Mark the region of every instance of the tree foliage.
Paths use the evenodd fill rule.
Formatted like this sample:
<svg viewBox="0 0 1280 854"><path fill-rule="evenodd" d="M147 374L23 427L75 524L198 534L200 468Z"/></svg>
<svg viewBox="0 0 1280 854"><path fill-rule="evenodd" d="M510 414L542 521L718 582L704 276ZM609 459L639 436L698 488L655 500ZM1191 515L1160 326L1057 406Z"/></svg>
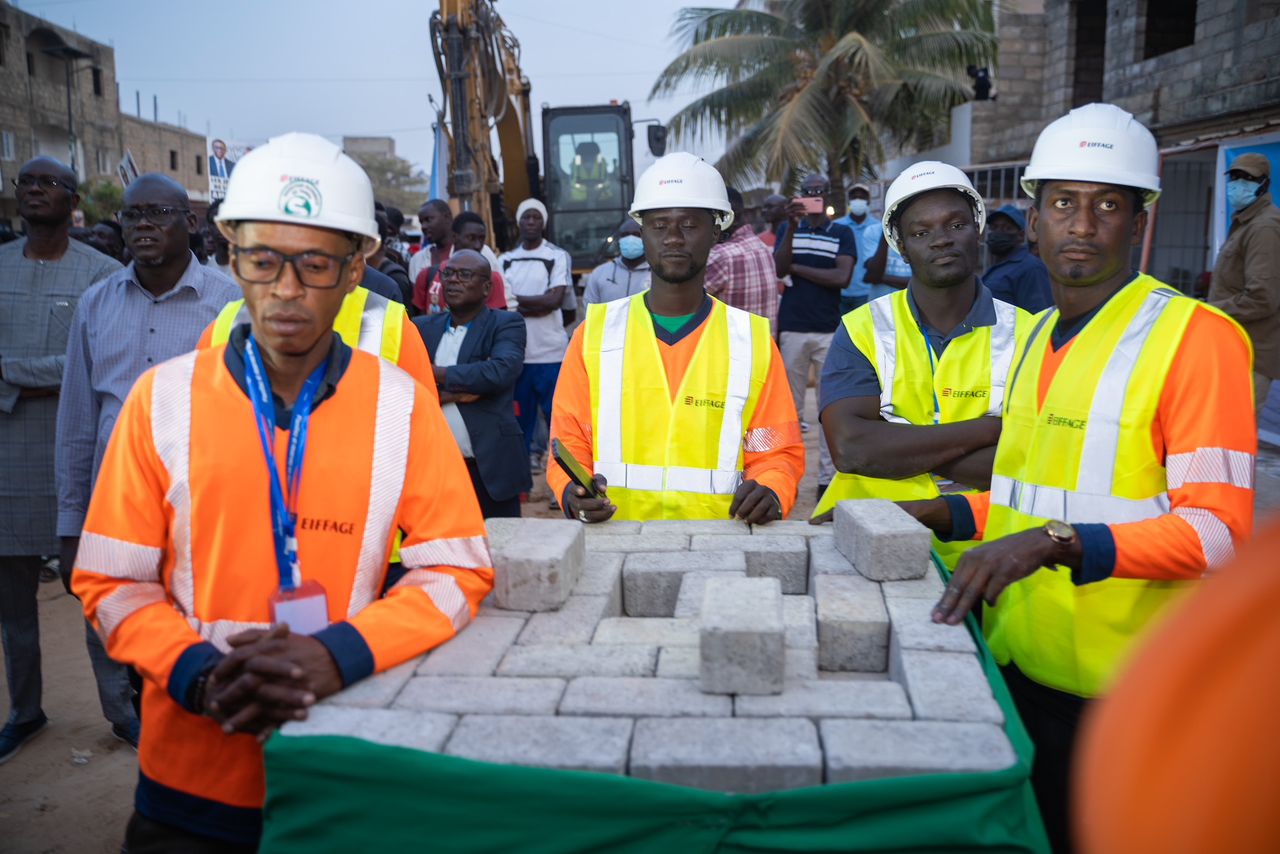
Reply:
<svg viewBox="0 0 1280 854"><path fill-rule="evenodd" d="M352 158L358 162L370 177L376 199L385 205L398 208L407 215L412 215L425 200L427 191L427 177L422 170L414 170L410 162L397 156L385 156L368 153L351 153Z"/></svg>
<svg viewBox="0 0 1280 854"><path fill-rule="evenodd" d="M123 189L117 180L108 178L101 178L91 183L80 187L79 191L81 198L79 209L83 211L87 227L91 227L99 222L114 219L116 213L123 205Z"/></svg>
<svg viewBox="0 0 1280 854"><path fill-rule="evenodd" d="M997 45L992 0L740 0L735 9L685 8L678 15L672 34L685 50L660 73L649 98L669 96L686 83L715 89L681 108L669 125L676 140L702 139L721 132L729 144L717 166L730 181L776 180L788 185L804 172L823 171L837 186L845 176L859 176L883 156L882 143L907 143L931 139L934 129L946 121L949 110L972 95L965 68L993 64Z"/></svg>

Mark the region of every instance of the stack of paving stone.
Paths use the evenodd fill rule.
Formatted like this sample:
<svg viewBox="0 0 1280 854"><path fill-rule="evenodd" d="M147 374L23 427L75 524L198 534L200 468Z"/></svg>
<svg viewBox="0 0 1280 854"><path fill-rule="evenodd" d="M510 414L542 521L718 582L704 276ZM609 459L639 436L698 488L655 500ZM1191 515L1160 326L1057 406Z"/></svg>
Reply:
<svg viewBox="0 0 1280 854"><path fill-rule="evenodd" d="M431 653L353 686L314 709L308 722L287 725L286 734L341 734L488 762L612 773L725 792L750 793L903 775L998 770L1016 759L966 628L932 624L929 613L943 586L929 559L929 532L893 504L883 501L846 501L837 506L834 527L790 521L755 527L732 521L617 522L587 527L569 520L490 520L488 532L496 569L495 590L460 636Z"/></svg>

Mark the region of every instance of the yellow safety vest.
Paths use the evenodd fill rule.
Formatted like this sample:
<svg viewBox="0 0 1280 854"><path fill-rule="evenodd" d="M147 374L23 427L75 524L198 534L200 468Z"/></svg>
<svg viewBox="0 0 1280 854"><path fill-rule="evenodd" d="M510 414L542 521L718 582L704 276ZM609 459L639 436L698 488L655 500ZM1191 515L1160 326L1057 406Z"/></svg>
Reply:
<svg viewBox="0 0 1280 854"><path fill-rule="evenodd" d="M403 327L406 311L403 305L362 287L358 287L345 297L333 327L348 346L378 356L396 364L400 354ZM231 330L235 325L251 322L243 299L229 302L219 313L213 324L211 343L216 346L229 340Z"/></svg>
<svg viewBox="0 0 1280 854"><path fill-rule="evenodd" d="M1001 414L1006 380L1019 342L1026 338L1032 318L1027 312L1000 300L994 300L996 324L976 328L950 341L941 357L935 357L910 308L906 289L875 300L845 315L842 321L853 344L874 367L881 384L881 416L888 422L919 425L944 424ZM871 498L901 501L938 497L939 491L935 478L928 473L901 479L883 479L838 472L814 510L814 517L827 512L840 500ZM950 569L962 553L977 543L947 543L934 539L934 547Z"/></svg>
<svg viewBox="0 0 1280 854"><path fill-rule="evenodd" d="M404 305L359 286L345 297L332 327L348 346L380 357L396 365L400 354L404 320L407 315ZM210 343L214 346L226 343L234 326L251 321L243 299L230 302L220 311L213 324ZM392 564L399 562L402 533L397 530L389 559Z"/></svg>
<svg viewBox="0 0 1280 854"><path fill-rule="evenodd" d="M674 397L670 392L651 317L644 301L644 292L630 298L589 306L584 323L583 352L591 392L593 472L606 476L609 500L617 506L616 520L725 519L734 494L742 482L744 437L768 374L772 350L768 319L714 301L696 350Z"/></svg>
<svg viewBox="0 0 1280 854"><path fill-rule="evenodd" d="M1215 310L1182 295L1149 276L1141 275L1111 298L1076 337L1051 382L1042 407L1038 405L1038 384L1048 341L1059 315L1056 308L1041 315L1011 373L992 479L990 507L984 537L987 542L1058 519L1071 523L1129 523L1154 518L1170 511L1165 465L1152 446L1151 429L1167 373L1195 310ZM1188 588L1190 583L1113 578L1081 586L1073 585L1068 569L1040 569L1004 590L993 608L988 606L982 622L989 646L1000 664L1012 662L1028 677L1055 689L1088 698L1101 694L1147 624Z"/></svg>

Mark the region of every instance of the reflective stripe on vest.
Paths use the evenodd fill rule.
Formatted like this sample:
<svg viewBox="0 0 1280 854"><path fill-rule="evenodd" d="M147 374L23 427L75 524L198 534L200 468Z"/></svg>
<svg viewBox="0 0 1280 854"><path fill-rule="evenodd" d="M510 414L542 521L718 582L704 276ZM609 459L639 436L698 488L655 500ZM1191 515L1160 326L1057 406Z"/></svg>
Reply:
<svg viewBox="0 0 1280 854"><path fill-rule="evenodd" d="M334 329L348 346L386 359L394 364L398 363L401 346L405 308L399 303L360 286L345 297L334 323ZM229 340L231 330L237 325L250 322L251 318L243 299L226 304L214 321L210 344L217 346Z"/></svg>
<svg viewBox="0 0 1280 854"><path fill-rule="evenodd" d="M651 318L640 295L589 307L584 332L584 353L593 401L593 468L608 481L611 500L620 508L616 518L711 518L724 514L742 479L743 436L768 370L771 349L765 320L715 301L679 390L672 394L667 382Z"/></svg>
<svg viewBox="0 0 1280 854"><path fill-rule="evenodd" d="M1194 312L1212 311L1143 274L1114 295L1077 335L1052 378L1042 404L1038 387L1058 311L1045 312L1017 358L1006 395L1003 430L994 465L990 506L984 538L987 542L1058 519L1077 524L1141 522L1171 512L1165 463L1152 444L1151 433L1165 379ZM1066 570L1043 569L1007 587L982 620L993 656L1002 664L1013 662L1027 676L1054 689L1086 697L1102 694L1145 627L1190 586L1185 582L1113 578L1077 587ZM1203 516L1216 517L1196 507L1173 511L1215 544L1204 553L1217 557L1220 534Z"/></svg>
<svg viewBox="0 0 1280 854"><path fill-rule="evenodd" d="M190 480L191 392L198 350L161 364L155 374L152 390L151 427L153 444L170 480L166 500L173 510L171 534L175 553L169 588L173 604L200 637L227 652L227 637L245 629L266 627L262 624L222 620L203 621L196 612L191 545L192 496ZM376 599L387 562L386 546L388 533L402 492L414 392L412 378L380 361L369 501L350 599L349 615L353 615ZM444 611L457 624L453 611Z"/></svg>

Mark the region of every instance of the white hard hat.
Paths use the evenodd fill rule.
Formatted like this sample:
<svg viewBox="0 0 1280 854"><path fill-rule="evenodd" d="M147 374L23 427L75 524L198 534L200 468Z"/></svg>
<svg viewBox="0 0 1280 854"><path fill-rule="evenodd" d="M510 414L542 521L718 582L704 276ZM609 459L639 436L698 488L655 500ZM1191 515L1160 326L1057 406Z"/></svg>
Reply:
<svg viewBox="0 0 1280 854"><path fill-rule="evenodd" d="M1158 146L1152 133L1128 112L1112 104L1092 103L1075 109L1048 125L1039 135L1021 181L1024 192L1034 198L1038 181L1047 180L1079 181L1133 187L1144 191L1144 204L1149 207L1160 194Z"/></svg>
<svg viewBox="0 0 1280 854"><path fill-rule="evenodd" d="M379 240L372 185L364 170L332 142L316 135L296 132L276 137L240 157L228 181L227 189L216 218L219 223L246 221L276 222L334 229L363 236L364 252L373 251Z"/></svg>
<svg viewBox="0 0 1280 854"><path fill-rule="evenodd" d="M635 194L630 210L631 217L639 224L643 211L674 208L701 208L718 212L715 216L716 223L723 231L732 224L734 217L727 195L725 182L716 168L700 157L687 152L673 152L662 157L644 171L637 182Z"/></svg>
<svg viewBox="0 0 1280 854"><path fill-rule="evenodd" d="M966 174L955 166L938 161L922 161L912 165L905 170L890 184L885 196L885 209L882 220L883 229L889 241L899 247L901 243L894 216L897 210L910 199L925 192L942 189L953 189L967 196L974 206L977 229L980 234L984 230L986 221L986 209L982 197L975 189Z"/></svg>

